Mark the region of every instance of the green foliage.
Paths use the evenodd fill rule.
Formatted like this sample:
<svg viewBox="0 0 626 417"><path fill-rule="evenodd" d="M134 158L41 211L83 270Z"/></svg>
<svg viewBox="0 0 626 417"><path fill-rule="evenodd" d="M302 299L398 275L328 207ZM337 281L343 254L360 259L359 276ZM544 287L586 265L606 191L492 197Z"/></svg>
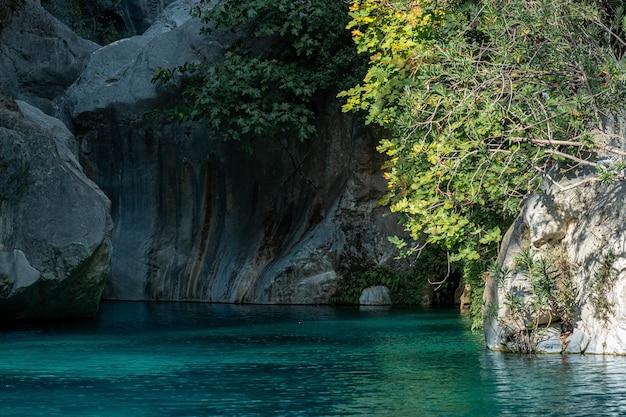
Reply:
<svg viewBox="0 0 626 417"><path fill-rule="evenodd" d="M609 295L618 277L618 272L613 266L616 259L615 253L611 250L603 254L599 264L594 274L590 289L590 296L596 318L606 322L614 313L613 303L609 300Z"/></svg>
<svg viewBox="0 0 626 417"><path fill-rule="evenodd" d="M469 2L353 0L351 10L353 35L360 51L370 54L370 67L363 83L341 94L348 98L344 110L362 109L368 112L367 120L387 127L392 133L391 138L382 140L379 150L390 157L385 167L390 193L382 200L392 211L404 214L407 231L416 240L425 235L429 243L438 244L452 251L452 260L477 260L486 247L499 243L502 230L517 213L523 198L537 188L542 174L551 166L555 158L578 163L585 151L593 148L590 131L600 125L600 116L605 115L625 98L623 83L626 77L623 66L612 50L612 39L603 26L604 13L594 2L552 1L535 2L486 0L477 5Z"/></svg>
<svg viewBox="0 0 626 417"><path fill-rule="evenodd" d="M486 268L485 262L477 261L479 262L467 262L463 263L463 278L466 283L470 285L470 316L472 320L472 330L476 330L481 329L483 325L482 320L483 296L486 276L484 272Z"/></svg>
<svg viewBox="0 0 626 417"><path fill-rule="evenodd" d="M602 146L594 141L603 119L621 107L626 97L626 71L620 55L626 43L621 37L625 24L622 2L610 1L547 0L533 2L522 0L443 1L421 0L352 0L350 29L359 51L370 57L368 72L362 82L339 94L346 99L344 111L365 111L367 122L384 126L390 135L380 142L379 151L389 157L384 167L389 191L381 202L402 215L407 232L419 245L414 246L400 240L396 242L406 253L419 252L422 241L448 250L452 261L487 263L495 254L503 232L516 216L525 198L534 192L556 162L565 165L585 164L597 167L601 181L620 179L622 174L613 168L601 168L587 159ZM474 285L480 285L479 273L473 273Z"/></svg>
<svg viewBox="0 0 626 417"><path fill-rule="evenodd" d="M564 253L556 250L544 257L537 257L535 252L529 249L519 253L515 260L515 272L526 276L531 288L512 288L505 291L505 304L509 311L509 317L516 326L510 328L505 322L501 323L507 330L510 339L514 341L514 346L522 352L533 353L545 330L558 320L560 324L562 335L566 335L572 328L574 316L577 308L576 299L576 290L572 282L568 263Z"/></svg>
<svg viewBox="0 0 626 417"><path fill-rule="evenodd" d="M389 290L392 303L398 305L415 305L420 303L424 289L427 284L425 277L416 277L413 272L400 273L383 266L374 266L373 268L363 271L348 271L340 282L336 292L329 300L330 304L343 305L354 305L359 303L359 299L363 289L373 286L380 285L385 285Z"/></svg>
<svg viewBox="0 0 626 417"><path fill-rule="evenodd" d="M337 290L330 300L330 304L358 304L361 293L365 288L378 285L384 285L388 287L392 303L396 305L420 305L425 289L429 282L439 281L446 275L448 266L444 254L430 248L424 252L418 264L413 269L403 272L395 271L385 266L374 266L368 269L347 271L339 283Z"/></svg>
<svg viewBox="0 0 626 417"><path fill-rule="evenodd" d="M316 96L325 92L345 88L361 76L364 69L364 60L356 55L349 35L344 29L349 20L347 6L343 1L327 0L297 1L283 0L267 0L219 1L213 7L208 0L202 0L192 13L204 23L203 32L208 34L217 29L230 30L237 39L226 52L221 62L188 63L173 69L159 69L152 81L182 87L182 104L169 113L172 117L181 121L205 121L225 138L239 141L290 136L303 141L316 133L314 121L317 113L314 103Z"/></svg>

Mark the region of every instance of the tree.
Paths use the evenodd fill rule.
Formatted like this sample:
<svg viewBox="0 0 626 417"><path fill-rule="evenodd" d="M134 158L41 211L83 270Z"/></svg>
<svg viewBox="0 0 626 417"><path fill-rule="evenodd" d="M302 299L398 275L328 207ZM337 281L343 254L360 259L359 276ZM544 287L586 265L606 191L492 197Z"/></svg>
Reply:
<svg viewBox="0 0 626 417"><path fill-rule="evenodd" d="M616 1L530 0L439 1L429 0L352 0L350 28L359 51L370 56L368 72L361 83L340 94L346 98L345 111L362 110L367 112L367 122L379 124L388 130L389 136L380 142L379 150L389 157L384 169L389 189L382 201L394 212L400 213L413 244L397 238L393 240L408 254L418 252L427 244L439 245L448 251L450 262L463 261L476 289L481 286L477 264L484 265L496 252L503 231L517 214L525 197L536 191L542 180L550 180L550 169L558 162L566 166L581 164L596 167L599 181L619 178L625 165L621 160L609 167L600 165L592 159L593 153L609 146L610 142L598 140L605 118L614 116L624 101L626 72L621 59L626 42L621 38L625 24L623 5ZM483 294L476 290L473 301L479 301ZM612 149L622 160L625 153Z"/></svg>
<svg viewBox="0 0 626 417"><path fill-rule="evenodd" d="M173 69L159 69L153 80L182 88L182 103L170 112L174 118L183 121L205 120L225 139L241 141L247 146L256 138L279 138L291 136L303 141L316 133L314 122L318 110L315 106L315 98L326 91L336 92L354 84L364 73L365 61L354 53L354 46L345 27L349 20L347 4L342 1L324 0L293 1L287 0L261 0L219 1L214 5L208 0L202 0L192 13L204 23L203 34L217 30L230 30L236 39L219 62L188 63Z"/></svg>

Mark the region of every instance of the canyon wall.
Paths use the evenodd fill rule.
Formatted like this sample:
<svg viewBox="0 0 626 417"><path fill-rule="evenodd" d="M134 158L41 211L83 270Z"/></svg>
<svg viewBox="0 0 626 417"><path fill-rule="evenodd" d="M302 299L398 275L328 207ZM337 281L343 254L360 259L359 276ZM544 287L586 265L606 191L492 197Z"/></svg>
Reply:
<svg viewBox="0 0 626 417"><path fill-rule="evenodd" d="M192 2L177 2L143 35L119 41L96 51L78 81L69 89L66 98L68 113L81 143L82 161L86 171L111 199L114 224L112 278L104 295L110 299L211 301L220 302L307 304L325 303L333 293L343 270L393 262L394 249L385 237L399 228L376 202L386 187L379 170L382 160L375 150L376 140L357 128L353 119L341 113L339 105L332 96L321 99L317 137L304 143L286 138L266 138L253 145L253 153L246 153L235 143L223 143L201 124L183 125L166 121L157 110L168 105L168 92L149 82L159 67L169 67L200 59L219 59L230 35L199 36L199 23L189 17L187 9Z"/></svg>

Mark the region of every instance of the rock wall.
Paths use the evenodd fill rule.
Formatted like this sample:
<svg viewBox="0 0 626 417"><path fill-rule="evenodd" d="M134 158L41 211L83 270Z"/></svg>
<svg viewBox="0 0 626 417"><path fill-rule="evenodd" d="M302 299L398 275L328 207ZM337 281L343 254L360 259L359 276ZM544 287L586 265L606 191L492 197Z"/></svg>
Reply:
<svg viewBox="0 0 626 417"><path fill-rule="evenodd" d="M519 346L513 336L520 326L514 324L511 303L507 301L507 292L527 299L532 296L531 285L527 275L516 269L515 257L524 250L531 249L538 257L546 257L551 263L562 262L569 271L560 270L561 275L569 273L571 287L575 294L573 319L570 326L565 326L556 313L552 318L552 324L543 319L536 334L537 352L550 352L626 354L626 214L623 209L626 205L626 186L622 183L602 184L594 180L595 168L587 168L555 174L556 183L546 185L541 193L529 199L522 214L506 235L498 262L513 271L500 283L491 278L487 281L485 296L485 334L488 347L497 350L518 350Z"/></svg>
<svg viewBox="0 0 626 417"><path fill-rule="evenodd" d="M85 176L78 161L78 141L61 121L48 115L59 114L66 89L79 77L89 56L98 46L79 37L44 10L37 0L10 1L10 18L3 17L0 29L0 155L0 320L92 317L96 314L104 286L110 275L112 222L110 216L110 202L97 186Z"/></svg>
<svg viewBox="0 0 626 417"><path fill-rule="evenodd" d="M386 187L379 170L382 160L375 150L376 140L353 128L353 119L342 114L333 97L320 99L319 137L304 143L284 138L268 138L256 144L251 155L240 150L236 144L220 142L201 125L170 124L153 111L168 104L171 97L149 81L157 69L200 59L218 60L230 36L215 32L211 37L199 36L199 23L190 19L188 11L194 1L174 2L144 35L118 41L96 51L78 81L67 91L67 111L81 144L81 159L86 171L111 199L114 224L112 278L105 292L106 298L136 300L186 300L224 302L311 304L327 302L344 270L393 261L394 248L387 240L388 234L400 232L393 217L384 217L385 210L376 204Z"/></svg>

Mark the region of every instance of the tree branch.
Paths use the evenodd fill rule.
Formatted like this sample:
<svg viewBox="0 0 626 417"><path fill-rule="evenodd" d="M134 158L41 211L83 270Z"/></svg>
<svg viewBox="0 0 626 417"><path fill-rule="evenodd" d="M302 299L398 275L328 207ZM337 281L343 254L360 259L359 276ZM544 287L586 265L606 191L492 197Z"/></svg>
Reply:
<svg viewBox="0 0 626 417"><path fill-rule="evenodd" d="M563 146L582 147L586 145L580 142L572 141L557 140L543 139L538 139L518 137L507 138L507 140L515 142L524 142L536 144L541 145L550 145Z"/></svg>
<svg viewBox="0 0 626 417"><path fill-rule="evenodd" d="M566 159L570 160L579 164L593 167L597 167L597 163L590 162L587 160L582 159L566 153L550 149L546 149L545 152L552 155L559 156Z"/></svg>

